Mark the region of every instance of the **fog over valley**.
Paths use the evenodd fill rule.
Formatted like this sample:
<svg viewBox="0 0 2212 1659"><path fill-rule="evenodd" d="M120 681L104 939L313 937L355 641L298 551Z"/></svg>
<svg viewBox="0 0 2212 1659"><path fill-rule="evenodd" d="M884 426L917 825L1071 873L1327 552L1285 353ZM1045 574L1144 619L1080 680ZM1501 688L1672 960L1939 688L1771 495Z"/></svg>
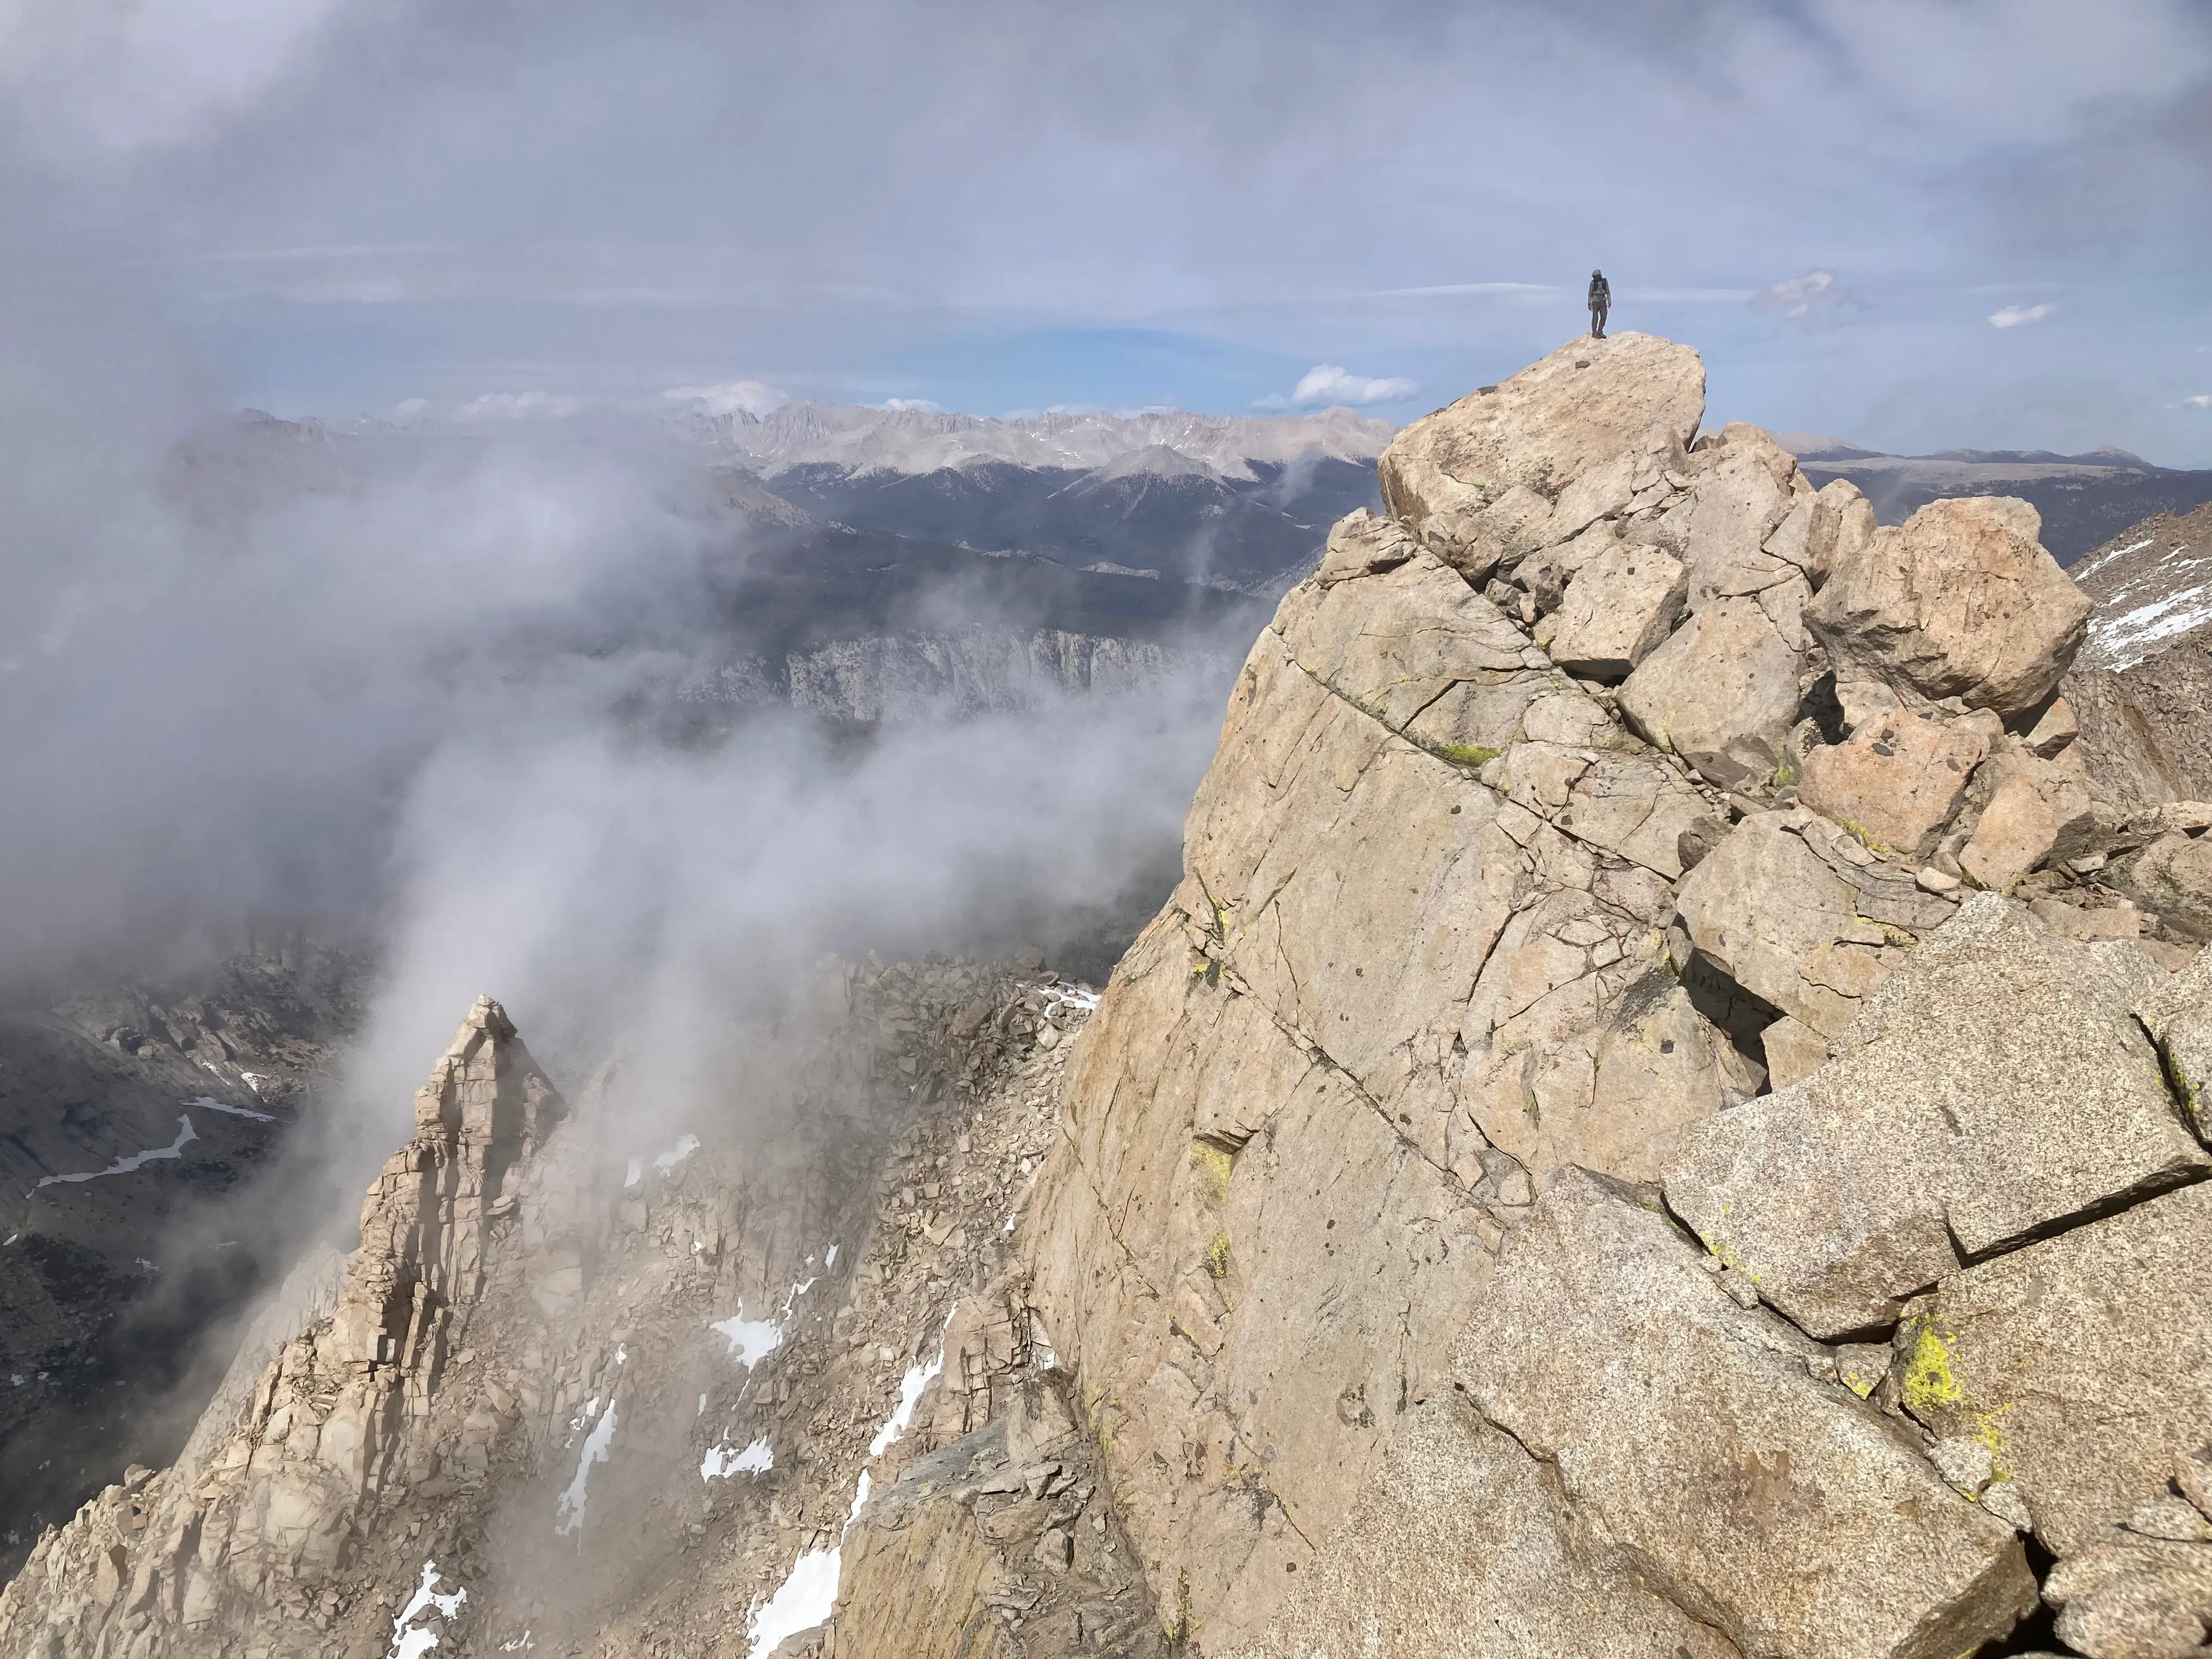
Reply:
<svg viewBox="0 0 2212 1659"><path fill-rule="evenodd" d="M1553 3L1023 7L687 0L20 0L0 7L0 1659L2171 1659L2212 1650L2212 1314L2196 1263L2212 1240L2212 306L2211 16L2186 0Z"/></svg>

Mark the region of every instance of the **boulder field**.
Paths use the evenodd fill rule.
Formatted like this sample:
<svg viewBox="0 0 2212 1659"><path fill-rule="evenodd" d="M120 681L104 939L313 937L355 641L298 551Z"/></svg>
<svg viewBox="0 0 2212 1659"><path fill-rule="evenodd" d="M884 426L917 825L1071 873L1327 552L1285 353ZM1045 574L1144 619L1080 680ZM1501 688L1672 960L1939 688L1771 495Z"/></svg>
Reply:
<svg viewBox="0 0 2212 1659"><path fill-rule="evenodd" d="M2018 501L1946 500L1886 527L1848 482L1816 489L1763 431L1703 432L1704 368L1690 348L1635 333L1582 341L1404 429L1379 463L1385 515L1352 514L1250 649L1186 825L1184 876L1098 1000L1021 967L843 970L785 1129L610 1173L602 1085L564 1104L493 1004L478 1005L418 1103L416 1135L372 1191L359 1252L301 1270L175 1469L135 1473L41 1543L0 1601L0 1641L43 1659L505 1651L994 1658L1176 1653L1213 1659L1942 1659L2047 1652L2150 1659L2204 1652L2212 1609L2212 806L2138 788L2121 797L2062 691L2090 612Z"/></svg>

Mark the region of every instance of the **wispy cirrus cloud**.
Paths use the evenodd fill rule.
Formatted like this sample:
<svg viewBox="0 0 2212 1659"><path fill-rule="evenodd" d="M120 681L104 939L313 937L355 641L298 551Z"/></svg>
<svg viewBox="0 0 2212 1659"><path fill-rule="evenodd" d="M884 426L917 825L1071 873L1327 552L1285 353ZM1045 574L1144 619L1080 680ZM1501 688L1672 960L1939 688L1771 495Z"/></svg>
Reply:
<svg viewBox="0 0 2212 1659"><path fill-rule="evenodd" d="M1510 281L1481 282L1376 289L1357 296L1364 299L1441 299L1492 297L1504 298L1540 298L1565 295L1568 290L1557 285Z"/></svg>
<svg viewBox="0 0 2212 1659"><path fill-rule="evenodd" d="M2013 305L2002 307L1990 315L1987 319L1990 325L2002 331L2040 322L2054 313L2057 307L2057 302L2041 302L2027 306Z"/></svg>
<svg viewBox="0 0 2212 1659"><path fill-rule="evenodd" d="M1287 397L1274 393L1255 401L1254 407L1265 410L1303 409L1339 404L1358 407L1395 401L1412 396L1419 388L1416 381L1401 377L1363 378L1338 365L1321 364L1306 373Z"/></svg>

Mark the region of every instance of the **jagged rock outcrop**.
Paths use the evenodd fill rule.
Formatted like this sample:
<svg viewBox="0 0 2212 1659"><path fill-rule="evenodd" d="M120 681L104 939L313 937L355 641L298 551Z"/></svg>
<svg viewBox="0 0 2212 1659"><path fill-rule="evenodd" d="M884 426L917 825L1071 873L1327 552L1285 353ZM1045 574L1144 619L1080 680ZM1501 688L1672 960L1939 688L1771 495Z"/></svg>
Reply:
<svg viewBox="0 0 2212 1659"><path fill-rule="evenodd" d="M651 1099L625 1093L617 1064L567 1112L495 1004L479 1003L416 1101L416 1133L369 1190L361 1249L306 1263L258 1322L178 1464L131 1474L39 1543L29 1566L0 1596L0 1646L53 1656L374 1654L577 1649L618 1655L819 1653L836 1642L841 1543L850 1539L848 1603L920 1562L959 1568L973 1603L908 1603L911 1623L872 1617L845 1648L969 1628L987 1652L1157 1651L1163 1626L1072 1417L1018 1272L1012 1224L1050 1133L1056 1081L1093 999L1022 952L1010 968L950 962L836 969L799 988L783 1026L751 1032L743 1094L684 1133L637 1123Z"/></svg>
<svg viewBox="0 0 2212 1659"><path fill-rule="evenodd" d="M1625 332L1565 349L1498 386L1488 386L1407 428L1386 448L1377 468L1388 513L1472 581L1479 581L1502 561L1571 539L1595 521L1662 500L1669 491L1663 471L1695 434L1704 407L1703 364L1689 348L1644 334Z"/></svg>
<svg viewBox="0 0 2212 1659"><path fill-rule="evenodd" d="M2039 517L2026 501L1999 497L1931 501L1899 527L1878 531L1850 556L1838 562L1804 618L1838 667L1839 678L1875 678L1896 691L1933 701L1951 697L2009 718L2035 708L2049 697L2085 639L2091 604L2039 543Z"/></svg>
<svg viewBox="0 0 2212 1659"><path fill-rule="evenodd" d="M1677 900L1680 923L1695 951L1735 985L1827 1038L1842 1035L1872 993L1917 939L1948 921L1956 906L1948 895L1923 890L1910 867L1875 852L1847 830L1800 806L1752 813L1683 882Z"/></svg>
<svg viewBox="0 0 2212 1659"><path fill-rule="evenodd" d="M20 1638L41 1630L54 1652L102 1652L106 1630L250 1632L270 1599L312 1604L358 1546L356 1537L386 1487L428 1481L438 1455L426 1431L449 1349L480 1298L486 1244L517 1226L521 1167L562 1114L564 1105L494 1001L477 1002L416 1102L416 1137L387 1163L363 1206L361 1244L334 1298L321 1285L292 1286L287 1297L301 1322L276 1340L249 1344L179 1464L131 1487L110 1489L69 1532L42 1540L24 1573L0 1600L0 1628ZM479 1449L499 1425L495 1413L466 1443Z"/></svg>
<svg viewBox="0 0 2212 1659"><path fill-rule="evenodd" d="M1172 1632L1206 1655L1548 1652L1949 1656L2002 1638L2037 1601L2021 1482L1957 1478L1962 1454L1885 1377L1914 1296L2183 1200L2211 1167L2144 1031L2195 1030L2160 988L2188 957L2177 932L2090 877L2146 840L2065 761L2071 716L2050 698L2081 638L2082 610L2014 503L1961 501L1884 531L1848 483L1817 493L1765 434L1741 426L1694 441L1702 373L1678 347L1627 335L1567 349L1407 429L1380 465L1389 520L1354 514L1251 651L1186 829L1184 883L1123 962L1073 1060L1036 1217L1033 1288ZM1961 890L2017 806L2018 779L2052 820L2050 834L1960 915ZM2158 1435L2181 1431L2192 1396L2147 1389ZM2166 1311L2184 1346L2206 1330L2194 1306ZM2094 1443L2097 1419L2061 1404L2057 1413Z"/></svg>

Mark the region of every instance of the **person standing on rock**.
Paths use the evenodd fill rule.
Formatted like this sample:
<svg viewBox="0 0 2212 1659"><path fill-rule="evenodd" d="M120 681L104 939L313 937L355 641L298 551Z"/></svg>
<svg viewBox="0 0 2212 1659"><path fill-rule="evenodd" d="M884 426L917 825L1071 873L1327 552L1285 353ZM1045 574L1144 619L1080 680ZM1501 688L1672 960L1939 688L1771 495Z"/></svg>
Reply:
<svg viewBox="0 0 2212 1659"><path fill-rule="evenodd" d="M1609 284L1601 270L1594 269L1588 290L1588 303L1592 319L1591 332L1594 338L1605 339L1605 326L1609 310L1611 296Z"/></svg>

